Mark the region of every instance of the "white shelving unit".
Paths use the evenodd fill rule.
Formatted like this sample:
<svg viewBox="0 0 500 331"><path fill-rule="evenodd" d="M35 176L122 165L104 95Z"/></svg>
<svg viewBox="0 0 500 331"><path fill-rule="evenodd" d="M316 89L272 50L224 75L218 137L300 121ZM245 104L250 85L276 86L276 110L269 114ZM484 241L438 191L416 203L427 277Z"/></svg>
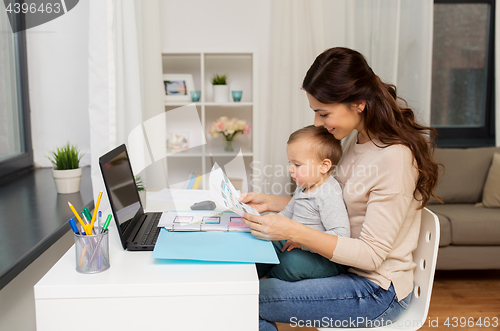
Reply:
<svg viewBox="0 0 500 331"><path fill-rule="evenodd" d="M178 52L167 50L162 53L163 74L189 74L193 76L194 88L201 91L201 100L195 104L206 141L205 145L199 133L199 123L186 124L179 116L166 126L173 133L187 133L189 137L189 149L184 151L170 154L167 160L167 174L170 188L183 188L191 170L204 176L200 188L208 189L209 173L215 161L224 168L228 177L241 179L243 191L252 190L252 182L253 172L251 164L255 159L255 140L254 123L257 123L257 70L256 55L254 51L242 52ZM233 117L246 120L251 127L250 135L239 134L233 141L241 147L241 155L236 157L237 150L233 153L224 151L223 147L224 141L222 135L211 137L208 130L211 123L221 116ZM230 96L230 102L224 103L217 103L213 101L213 97L211 79L214 74L227 74L230 90L243 90L241 102L233 102ZM165 111L168 112L193 102L165 101Z"/></svg>

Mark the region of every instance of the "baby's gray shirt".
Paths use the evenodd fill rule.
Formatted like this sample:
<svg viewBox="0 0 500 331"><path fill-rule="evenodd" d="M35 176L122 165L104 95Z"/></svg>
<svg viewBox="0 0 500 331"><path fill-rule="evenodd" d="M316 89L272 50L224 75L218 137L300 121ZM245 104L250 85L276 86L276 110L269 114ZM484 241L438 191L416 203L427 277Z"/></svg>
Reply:
<svg viewBox="0 0 500 331"><path fill-rule="evenodd" d="M331 175L327 181L313 191L308 193L304 193L304 188L298 187L288 205L279 214L292 219L312 228L320 231L340 236L350 237L350 224L340 185ZM302 250L308 250L303 245Z"/></svg>

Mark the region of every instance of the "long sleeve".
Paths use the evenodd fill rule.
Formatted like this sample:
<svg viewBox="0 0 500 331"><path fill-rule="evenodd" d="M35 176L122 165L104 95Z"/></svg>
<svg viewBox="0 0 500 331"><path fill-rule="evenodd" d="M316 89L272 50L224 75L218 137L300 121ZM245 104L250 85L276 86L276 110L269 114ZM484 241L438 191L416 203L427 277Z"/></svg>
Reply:
<svg viewBox="0 0 500 331"><path fill-rule="evenodd" d="M342 194L342 190L339 184L334 178L330 178L331 184L326 186L327 190L323 190L320 186L321 193L316 198L317 210L319 211L320 219L325 229L325 232L331 234L339 236L350 237L350 225L348 216Z"/></svg>
<svg viewBox="0 0 500 331"><path fill-rule="evenodd" d="M409 209L412 198L407 197L401 194L395 194L384 196L379 196L375 194L371 194L369 205L367 209L366 217L359 238L339 238L332 260L336 262L365 270L375 270L379 268L388 255L394 248L394 244L398 235L401 230L402 224Z"/></svg>
<svg viewBox="0 0 500 331"><path fill-rule="evenodd" d="M282 215L291 219L293 218L294 212L294 207L296 199L294 195L285 208L285 209L278 213L280 215Z"/></svg>

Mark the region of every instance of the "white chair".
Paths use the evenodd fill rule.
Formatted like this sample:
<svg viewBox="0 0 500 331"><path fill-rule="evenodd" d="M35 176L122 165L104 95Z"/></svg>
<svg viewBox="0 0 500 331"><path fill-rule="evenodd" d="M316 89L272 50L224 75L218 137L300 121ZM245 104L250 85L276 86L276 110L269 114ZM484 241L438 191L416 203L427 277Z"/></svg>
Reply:
<svg viewBox="0 0 500 331"><path fill-rule="evenodd" d="M439 219L434 213L425 207L422 211L421 227L417 247L413 254L413 260L417 265L414 272L414 289L408 309L398 320L389 325L376 328L346 328L341 330L419 330L426 322L431 296L439 245L440 233ZM318 328L317 331L322 331L333 330L328 328Z"/></svg>

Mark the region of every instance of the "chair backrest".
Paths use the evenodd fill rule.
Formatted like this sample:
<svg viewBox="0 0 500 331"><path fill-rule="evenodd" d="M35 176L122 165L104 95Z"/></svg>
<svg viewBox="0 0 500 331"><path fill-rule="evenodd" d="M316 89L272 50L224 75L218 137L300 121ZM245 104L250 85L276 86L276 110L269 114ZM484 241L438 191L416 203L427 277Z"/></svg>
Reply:
<svg viewBox="0 0 500 331"><path fill-rule="evenodd" d="M418 330L425 324L427 317L431 296L436 265L439 245L440 233L439 219L434 213L425 207L422 211L421 224L417 247L413 254L413 260L417 265L414 271L414 289L409 307L405 313L396 321L391 324L377 328L372 328L342 329L346 330ZM332 329L325 329L319 328L317 329L326 331Z"/></svg>
<svg viewBox="0 0 500 331"><path fill-rule="evenodd" d="M387 328L394 330L417 330L425 324L429 308L438 253L439 246L440 232L439 219L434 213L426 208L422 209L422 217L419 237L417 247L413 254L413 260L417 265L414 271L414 289L408 310L395 322Z"/></svg>

